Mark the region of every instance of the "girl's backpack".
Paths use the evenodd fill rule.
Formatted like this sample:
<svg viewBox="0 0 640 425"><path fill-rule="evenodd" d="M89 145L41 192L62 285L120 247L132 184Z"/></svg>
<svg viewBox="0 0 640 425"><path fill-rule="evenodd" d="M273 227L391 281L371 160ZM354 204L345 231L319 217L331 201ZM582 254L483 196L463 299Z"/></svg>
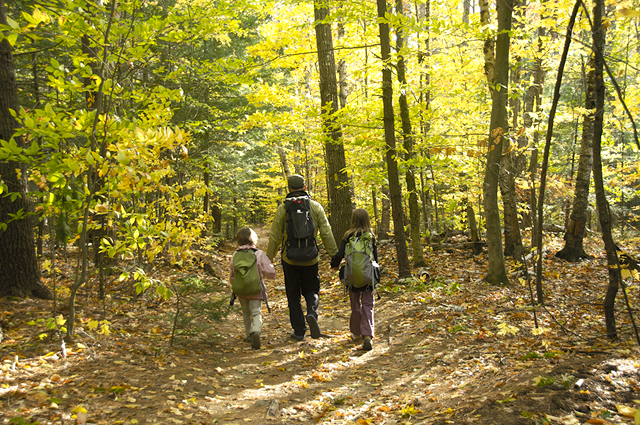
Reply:
<svg viewBox="0 0 640 425"><path fill-rule="evenodd" d="M233 258L233 265L235 270L234 277L232 284L232 292L238 296L254 296L260 294L262 290L260 283L260 278L257 266L257 260L254 249L245 249L236 251L236 252Z"/></svg>
<svg viewBox="0 0 640 425"><path fill-rule="evenodd" d="M379 269L378 265L373 258L373 238L371 233L366 232L359 236L354 235L350 237L345 248L345 258L346 264L344 274L344 282L347 287L358 288L362 288L368 286L375 287L379 280Z"/></svg>

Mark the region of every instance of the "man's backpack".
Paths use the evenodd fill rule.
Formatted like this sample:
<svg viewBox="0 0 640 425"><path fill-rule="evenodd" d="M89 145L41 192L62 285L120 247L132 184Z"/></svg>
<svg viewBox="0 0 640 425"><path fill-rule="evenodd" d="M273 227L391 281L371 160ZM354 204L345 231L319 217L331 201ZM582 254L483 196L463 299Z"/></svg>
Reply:
<svg viewBox="0 0 640 425"><path fill-rule="evenodd" d="M309 196L285 198L287 243L286 252L287 258L294 261L305 262L315 259L318 255L318 249L315 238L315 225L311 213L311 202Z"/></svg>
<svg viewBox="0 0 640 425"><path fill-rule="evenodd" d="M254 296L259 294L263 291L260 282L260 278L257 266L257 260L255 252L253 249L244 249L236 251L236 252L233 258L233 266L235 270L234 277L232 284L232 292L238 296Z"/></svg>
<svg viewBox="0 0 640 425"><path fill-rule="evenodd" d="M379 268L373 257L373 236L368 231L359 236L354 235L349 238L345 248L345 256L346 264L344 274L344 283L351 288L361 288L371 286L373 289L379 280Z"/></svg>

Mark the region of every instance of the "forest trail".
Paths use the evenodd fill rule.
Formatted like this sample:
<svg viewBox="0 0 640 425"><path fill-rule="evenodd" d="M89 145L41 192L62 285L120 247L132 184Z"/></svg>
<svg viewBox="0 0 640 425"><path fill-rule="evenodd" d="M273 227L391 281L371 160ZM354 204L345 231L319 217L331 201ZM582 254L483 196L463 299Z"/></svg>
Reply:
<svg viewBox="0 0 640 425"><path fill-rule="evenodd" d="M5 337L0 347L3 364L0 421L24 424L235 424L254 423L421 424L477 423L481 424L584 423L632 423L640 393L640 353L633 341L622 299L618 301L618 326L623 336L618 344L606 343L600 305L604 292L606 276L601 257L573 265L545 258L547 310L538 312L539 331L535 330L533 313L527 309L528 288L517 281L509 288L490 286L481 281L487 259L456 250L427 253L430 281L394 285L393 246L382 243L379 248L384 271L380 299L376 299L376 333L373 350L366 353L350 340L348 331L349 301L323 253L321 271L320 328L327 337L295 341L289 338L290 328L281 266L277 266L277 279L268 282L272 314L263 309L262 349L254 351L244 340L242 319L238 304L226 320L213 326L218 336L212 340L181 339L174 347L168 347L169 324L162 316L170 305L123 303L110 306L111 335L107 336L86 330L67 346L67 357L63 359L59 344L37 340L35 328L24 323L51 313L50 301L1 299ZM212 260L218 276L226 280L232 247L227 245ZM82 316L98 315L100 306L86 304ZM638 304L638 289L631 293L633 306ZM267 242L262 235L260 247Z"/></svg>

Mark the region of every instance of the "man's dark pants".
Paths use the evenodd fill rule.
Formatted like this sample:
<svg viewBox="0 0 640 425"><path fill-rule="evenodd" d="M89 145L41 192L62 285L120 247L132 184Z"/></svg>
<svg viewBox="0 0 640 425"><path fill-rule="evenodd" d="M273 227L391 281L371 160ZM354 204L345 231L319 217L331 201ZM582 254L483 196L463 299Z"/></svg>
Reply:
<svg viewBox="0 0 640 425"><path fill-rule="evenodd" d="M289 264L284 261L282 263L291 325L294 330L296 335L301 336L305 335L306 327L305 316L311 314L317 319L318 315L320 281L318 270L318 264L307 266L301 266ZM306 299L307 313L304 315L301 304L301 295Z"/></svg>

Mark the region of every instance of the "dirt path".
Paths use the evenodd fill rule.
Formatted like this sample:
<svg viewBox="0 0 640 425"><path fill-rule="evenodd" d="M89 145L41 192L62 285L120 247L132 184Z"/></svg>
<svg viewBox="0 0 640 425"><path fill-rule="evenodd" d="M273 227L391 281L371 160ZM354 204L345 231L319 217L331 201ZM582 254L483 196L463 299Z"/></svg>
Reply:
<svg viewBox="0 0 640 425"><path fill-rule="evenodd" d="M567 276L594 276L594 264L577 265L545 283L550 294L549 309L564 321L564 329L547 314L537 314L543 334L534 336L533 315L525 309L525 288L518 285L508 288L491 287L479 282L484 268L461 252L430 254L432 282L415 285L388 285L381 288L376 307L376 334L373 351L366 352L350 341L348 331L349 303L323 257L320 327L328 337L297 342L289 338L290 328L280 266L277 279L269 283L272 315L263 310L262 349L253 351L245 341L239 307L222 323L214 325L218 337L208 341L189 340L169 349L163 306L121 303L110 316L112 333L108 337L89 332L67 347L67 358L62 358L59 344L33 341L35 331L22 324L51 310L48 302L29 300L3 300L5 339L0 346L2 360L0 423L21 417L22 423L167 424L220 424L325 422L343 424L437 424L454 423L513 424L552 423L631 423L636 399L640 399L638 350L628 338L618 345L597 345L604 340L585 341L564 332L593 336L603 325L597 312L598 284L569 285ZM392 248L381 246L381 256L387 282L393 280ZM225 274L230 252L225 250L215 260L221 274ZM624 327L623 314L618 325ZM588 306L580 302L590 298Z"/></svg>

